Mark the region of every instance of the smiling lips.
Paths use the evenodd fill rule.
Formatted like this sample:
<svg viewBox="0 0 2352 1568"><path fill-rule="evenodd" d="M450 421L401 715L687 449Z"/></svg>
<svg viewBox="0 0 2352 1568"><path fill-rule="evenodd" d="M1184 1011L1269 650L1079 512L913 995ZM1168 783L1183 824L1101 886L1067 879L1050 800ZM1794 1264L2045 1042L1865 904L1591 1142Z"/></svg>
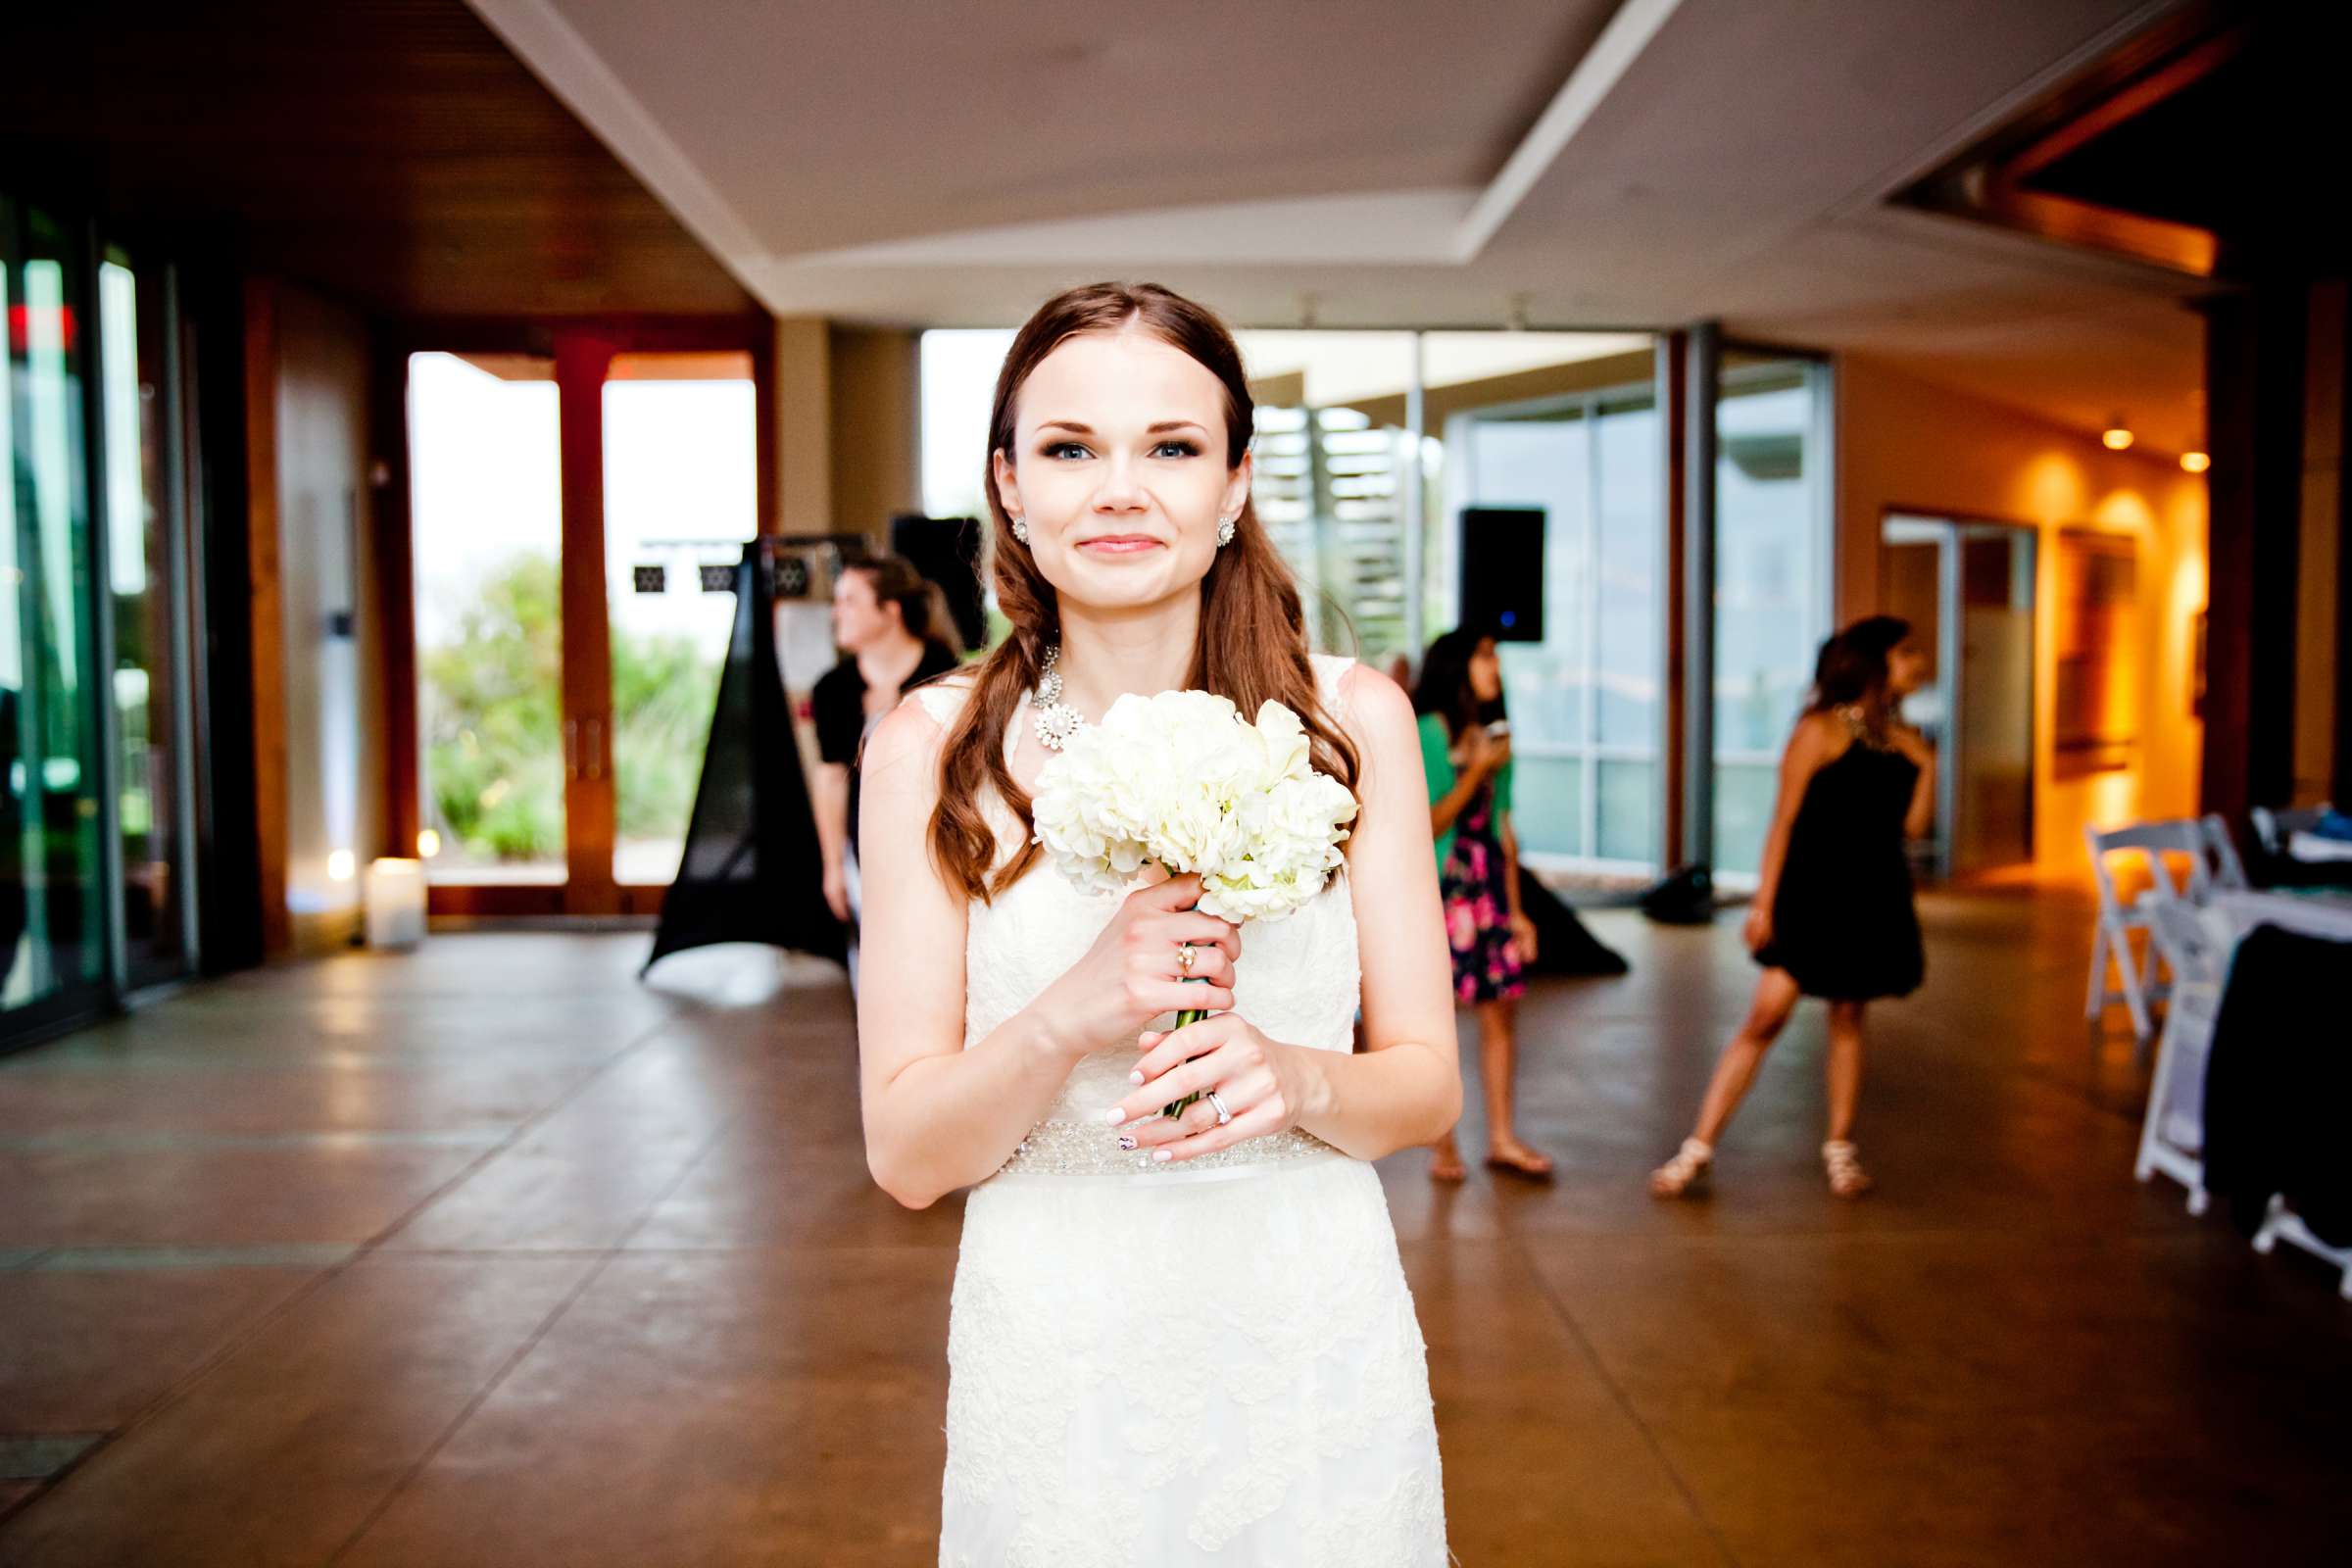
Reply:
<svg viewBox="0 0 2352 1568"><path fill-rule="evenodd" d="M1103 555L1126 555L1138 553L1159 547L1159 541L1147 535L1111 535L1100 536L1082 541L1079 548Z"/></svg>

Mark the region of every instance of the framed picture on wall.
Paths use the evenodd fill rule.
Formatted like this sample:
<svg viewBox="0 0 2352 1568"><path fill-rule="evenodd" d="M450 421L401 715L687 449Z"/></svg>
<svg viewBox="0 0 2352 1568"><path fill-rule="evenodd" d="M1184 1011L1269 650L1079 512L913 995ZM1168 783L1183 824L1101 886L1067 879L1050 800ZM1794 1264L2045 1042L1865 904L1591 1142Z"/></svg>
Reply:
<svg viewBox="0 0 2352 1568"><path fill-rule="evenodd" d="M2127 535L2070 527L2059 532L2056 565L2054 776L2063 780L2130 767L2141 722L2137 655L2136 541Z"/></svg>

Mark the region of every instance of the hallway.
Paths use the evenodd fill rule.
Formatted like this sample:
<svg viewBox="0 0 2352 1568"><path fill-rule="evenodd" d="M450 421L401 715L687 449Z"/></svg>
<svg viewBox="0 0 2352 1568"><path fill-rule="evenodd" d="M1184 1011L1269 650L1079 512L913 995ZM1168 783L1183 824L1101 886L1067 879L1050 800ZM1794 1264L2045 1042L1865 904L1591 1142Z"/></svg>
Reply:
<svg viewBox="0 0 2352 1568"><path fill-rule="evenodd" d="M934 1547L956 1204L906 1213L870 1185L860 1157L851 1004L835 969L741 948L681 955L639 984L645 935L437 934L414 956L356 956L239 975L0 1062L0 1563L55 1565L926 1564ZM1684 1206L1654 1203L1642 1174L1673 1147L1751 978L1733 918L1694 932L1603 913L1593 926L1634 961L1626 980L1544 984L1525 1018L1527 1133L1562 1158L1559 1182L1433 1192L1414 1153L1383 1167L1431 1352L1455 1548L1464 1564L2183 1562L2261 1541L2265 1562L2320 1561L2352 1528L2333 1457L2352 1450L2352 1312L2308 1258L2257 1258L2219 1217L2188 1219L2173 1188L2130 1180L2143 1077L2120 1029L2093 1047L2078 1016L2087 911L2064 894L1930 897L1928 990L1879 1017L1861 1144L1882 1188L1859 1205L1833 1203L1818 1178L1820 1014L1804 1012L1725 1146L1715 1198Z"/></svg>

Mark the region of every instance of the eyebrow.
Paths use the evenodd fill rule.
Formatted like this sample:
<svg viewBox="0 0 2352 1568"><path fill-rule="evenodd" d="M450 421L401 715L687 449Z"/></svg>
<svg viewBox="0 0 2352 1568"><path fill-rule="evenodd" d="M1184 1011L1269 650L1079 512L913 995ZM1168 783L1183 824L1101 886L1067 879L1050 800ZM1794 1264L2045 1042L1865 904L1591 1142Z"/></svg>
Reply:
<svg viewBox="0 0 2352 1568"><path fill-rule="evenodd" d="M1206 434L1205 427L1195 421L1185 420L1161 420L1148 427L1147 434L1157 434L1182 430L1195 430ZM1096 433L1092 427L1082 422L1064 419L1052 419L1041 422L1040 430L1057 429L1090 436Z"/></svg>

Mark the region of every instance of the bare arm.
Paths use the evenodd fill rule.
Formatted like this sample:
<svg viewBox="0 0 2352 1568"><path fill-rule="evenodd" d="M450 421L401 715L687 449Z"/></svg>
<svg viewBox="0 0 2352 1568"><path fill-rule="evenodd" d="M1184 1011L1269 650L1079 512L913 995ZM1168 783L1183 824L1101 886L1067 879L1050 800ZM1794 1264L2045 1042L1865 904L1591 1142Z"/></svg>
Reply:
<svg viewBox="0 0 2352 1568"><path fill-rule="evenodd" d="M1913 794L1906 810L1904 830L1907 837L1915 840L1927 838L1934 825L1936 799L1936 758L1933 747L1916 731L1903 727L1896 730L1896 745L1919 766Z"/></svg>
<svg viewBox="0 0 2352 1568"><path fill-rule="evenodd" d="M1121 1103L1139 1138L1184 1159L1293 1125L1366 1160L1437 1139L1459 1118L1461 1096L1448 948L1444 935L1435 862L1421 824L1429 804L1414 716L1403 693L1388 677L1359 664L1346 676L1350 732L1365 762L1348 872L1357 918L1366 1051L1354 1054L1268 1042L1235 1014L1220 1015L1156 1039L1140 1065L1147 1083ZM1199 1117L1168 1123L1148 1113L1199 1089L1234 1084L1236 1072L1250 1076L1250 1109L1224 1128Z"/></svg>
<svg viewBox="0 0 2352 1568"><path fill-rule="evenodd" d="M847 898L846 867L848 821L849 768L841 763L818 762L810 779L811 804L820 846L825 896L836 917L845 921L851 916Z"/></svg>
<svg viewBox="0 0 2352 1568"><path fill-rule="evenodd" d="M859 988L858 1003L861 1094L868 1163L876 1182L902 1203L918 1208L994 1173L1052 1105L1076 1062L1091 1050L1128 1042L1151 1017L1185 1006L1229 1007L1238 938L1231 924L1193 909L1199 879L1182 877L1132 893L1083 958L986 1037L964 1048L966 906L963 892L947 884L930 854L929 821L937 797L941 726L914 701L884 717L867 743L863 762L859 856L864 887L863 961L867 975L890 979ZM1201 954L1194 972L1208 983L1184 985L1175 968L1179 946L1190 941Z"/></svg>
<svg viewBox="0 0 2352 1568"><path fill-rule="evenodd" d="M966 910L962 897L949 888L931 861L926 835L936 797L941 726L916 703L905 704L884 718L868 739L863 764L859 857L863 891L862 962L867 975L891 980L860 987L858 1002L862 1108L869 1168L880 1187L911 1208L992 1174L1054 1101L1076 1058L1032 1010L1017 1013L969 1050L962 1050Z"/></svg>
<svg viewBox="0 0 2352 1568"><path fill-rule="evenodd" d="M1441 836L1453 826L1488 777L1498 769L1509 754L1507 741L1497 741L1473 728L1467 742L1469 750L1455 775L1455 781L1447 793L1429 805L1433 837ZM1419 732L1415 730L1416 758L1419 754Z"/></svg>

